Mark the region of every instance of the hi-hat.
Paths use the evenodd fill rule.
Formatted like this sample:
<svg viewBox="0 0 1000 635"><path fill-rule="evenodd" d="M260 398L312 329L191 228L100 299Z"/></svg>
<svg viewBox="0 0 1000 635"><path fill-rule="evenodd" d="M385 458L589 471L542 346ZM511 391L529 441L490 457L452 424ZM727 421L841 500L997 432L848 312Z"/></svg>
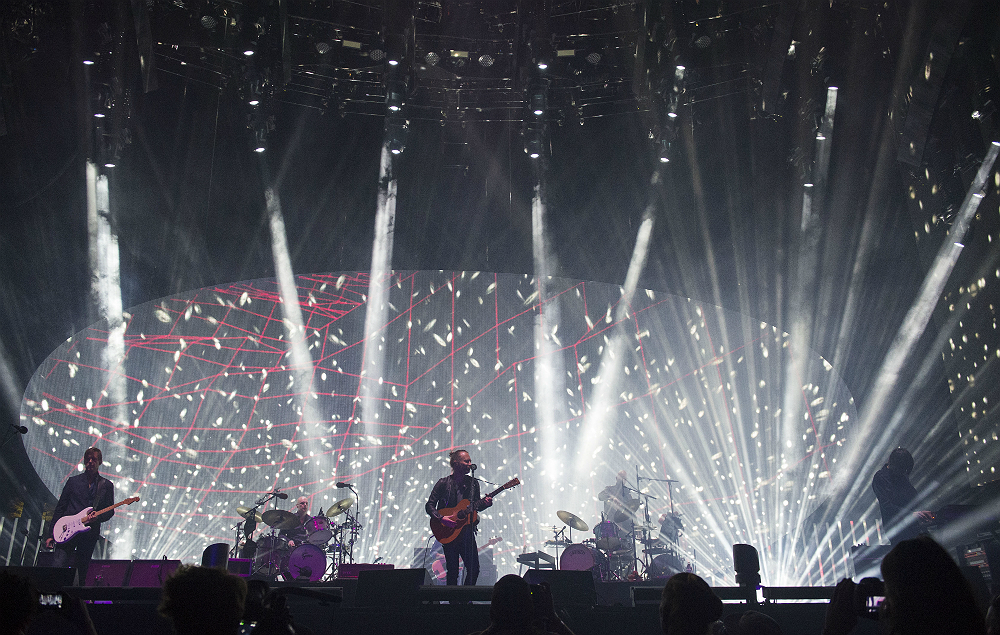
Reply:
<svg viewBox="0 0 1000 635"><path fill-rule="evenodd" d="M334 517L347 510L354 502L352 498L345 498L332 505L326 512L327 517Z"/></svg>
<svg viewBox="0 0 1000 635"><path fill-rule="evenodd" d="M260 513L256 512L254 509L241 506L236 508L236 513L247 520L254 520L258 523L264 522Z"/></svg>
<svg viewBox="0 0 1000 635"><path fill-rule="evenodd" d="M294 527L294 524L289 527L281 526L296 520L295 514L284 510L276 510L272 509L264 512L261 517L264 523L265 523L273 528L281 529L285 529Z"/></svg>
<svg viewBox="0 0 1000 635"><path fill-rule="evenodd" d="M569 512L560 510L556 512L560 520L573 529L580 531L585 531L589 530L589 526L581 519L577 516Z"/></svg>

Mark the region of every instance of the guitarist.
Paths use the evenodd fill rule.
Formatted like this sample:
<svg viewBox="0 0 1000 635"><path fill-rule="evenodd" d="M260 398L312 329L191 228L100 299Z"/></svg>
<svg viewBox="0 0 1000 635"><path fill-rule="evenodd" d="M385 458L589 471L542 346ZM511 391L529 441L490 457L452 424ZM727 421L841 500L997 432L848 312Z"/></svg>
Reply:
<svg viewBox="0 0 1000 635"><path fill-rule="evenodd" d="M449 476L439 479L435 485L425 506L427 513L447 527L455 527L460 524L456 515L444 516L440 513L440 509L455 507L465 498L474 503L480 500L480 489L478 480L470 476L473 466L469 453L464 450L455 450L449 454L452 472ZM446 585L458 585L460 558L464 564L466 573L464 585L475 585L479 575L479 559L475 536L478 520L463 527L457 539L442 545L447 569ZM484 497L481 503L482 508L492 506L492 498Z"/></svg>
<svg viewBox="0 0 1000 635"><path fill-rule="evenodd" d="M100 525L111 518L115 512L111 510L97 517L89 518L91 530L78 534L64 543L56 544L53 536L54 522L64 516L76 514L88 507L100 509L114 505L114 486L111 481L99 475L98 468L103 463L101 450L93 446L85 451L83 459L84 472L69 478L64 485L62 492L53 513L53 520L46 530L45 546L50 549L54 548L52 567L74 567L79 577L79 585L84 583L94 549L100 537Z"/></svg>

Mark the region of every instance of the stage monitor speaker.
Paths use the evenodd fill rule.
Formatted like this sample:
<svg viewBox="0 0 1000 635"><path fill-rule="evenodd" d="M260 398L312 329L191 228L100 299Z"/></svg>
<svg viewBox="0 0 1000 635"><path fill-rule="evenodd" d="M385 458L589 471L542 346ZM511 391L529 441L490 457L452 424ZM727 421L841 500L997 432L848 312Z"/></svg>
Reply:
<svg viewBox="0 0 1000 635"><path fill-rule="evenodd" d="M71 567L60 568L50 567L0 566L0 570L5 571L11 574L28 578L37 590L44 593L52 593L60 591L64 587L74 585L75 570Z"/></svg>
<svg viewBox="0 0 1000 635"><path fill-rule="evenodd" d="M530 584L548 583L552 594L553 600L557 608L565 606L595 606L597 602L597 595L593 575L590 571L552 570L544 569L530 569L522 576Z"/></svg>
<svg viewBox="0 0 1000 635"><path fill-rule="evenodd" d="M135 587L161 587L164 581L178 569L181 563L181 560L134 560L128 586Z"/></svg>
<svg viewBox="0 0 1000 635"><path fill-rule="evenodd" d="M252 570L253 560L248 558L229 558L227 564L227 569L230 574L245 578L250 577Z"/></svg>
<svg viewBox="0 0 1000 635"><path fill-rule="evenodd" d="M125 585L131 560L99 560L95 559L90 561L87 571L85 579L81 586L96 587L121 587Z"/></svg>
<svg viewBox="0 0 1000 635"><path fill-rule="evenodd" d="M360 571L371 570L387 570L394 569L394 565L390 564L347 563L344 563L338 566L338 578L351 578L358 579Z"/></svg>
<svg viewBox="0 0 1000 635"><path fill-rule="evenodd" d="M406 605L414 605L418 603L418 592L420 587L429 583L429 576L424 568L412 569L368 569L359 571L355 603L359 607L377 607L391 605L397 606Z"/></svg>

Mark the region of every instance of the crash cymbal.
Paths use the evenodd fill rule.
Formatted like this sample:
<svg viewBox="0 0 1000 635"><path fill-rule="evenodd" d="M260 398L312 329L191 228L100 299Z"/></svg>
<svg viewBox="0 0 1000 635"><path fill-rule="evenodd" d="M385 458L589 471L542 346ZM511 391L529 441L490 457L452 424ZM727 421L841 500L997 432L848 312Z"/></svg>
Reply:
<svg viewBox="0 0 1000 635"><path fill-rule="evenodd" d="M345 498L332 505L326 512L327 517L333 517L338 515L351 507L354 501L352 498Z"/></svg>
<svg viewBox="0 0 1000 635"><path fill-rule="evenodd" d="M240 506L236 508L236 512L247 520L254 520L258 523L264 522L260 513L256 512L256 510L246 507Z"/></svg>
<svg viewBox="0 0 1000 635"><path fill-rule="evenodd" d="M573 529L580 531L585 531L589 530L589 526L581 519L577 516L569 512L560 510L556 512L560 520Z"/></svg>
<svg viewBox="0 0 1000 635"><path fill-rule="evenodd" d="M264 523L274 528L284 529L286 527L280 527L278 526L289 521L294 521L296 517L293 513L283 510L276 510L272 509L264 512L261 517Z"/></svg>

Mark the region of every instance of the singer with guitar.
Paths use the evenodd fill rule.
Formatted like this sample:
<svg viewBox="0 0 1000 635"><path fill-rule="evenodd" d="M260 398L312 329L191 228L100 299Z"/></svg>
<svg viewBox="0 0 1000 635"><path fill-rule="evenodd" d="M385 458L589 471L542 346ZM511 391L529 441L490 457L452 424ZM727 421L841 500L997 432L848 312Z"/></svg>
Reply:
<svg viewBox="0 0 1000 635"><path fill-rule="evenodd" d="M478 508L482 509L492 505L492 499L488 496L481 499L479 482L469 474L474 469L470 454L464 450L455 450L449 454L452 472L449 476L439 479L435 485L425 506L428 514L447 528L457 528L462 521L456 512L445 516L439 510L456 507L464 499L478 504ZM442 544L447 570L446 585L458 585L460 558L464 564L466 574L464 585L475 585L479 575L479 558L475 535L478 519L474 522L466 522L457 537Z"/></svg>
<svg viewBox="0 0 1000 635"><path fill-rule="evenodd" d="M64 485L62 492L53 513L53 521L46 529L45 547L54 549L52 567L74 567L79 577L79 583L83 585L94 549L100 537L101 523L108 521L115 513L113 508L98 516L88 514L82 521L90 529L78 533L68 540L57 543L53 536L53 532L56 521L80 512L89 507L100 509L111 507L114 503L114 486L111 481L99 475L98 468L103 463L101 450L95 447L86 449L83 459L84 472L69 478Z"/></svg>

